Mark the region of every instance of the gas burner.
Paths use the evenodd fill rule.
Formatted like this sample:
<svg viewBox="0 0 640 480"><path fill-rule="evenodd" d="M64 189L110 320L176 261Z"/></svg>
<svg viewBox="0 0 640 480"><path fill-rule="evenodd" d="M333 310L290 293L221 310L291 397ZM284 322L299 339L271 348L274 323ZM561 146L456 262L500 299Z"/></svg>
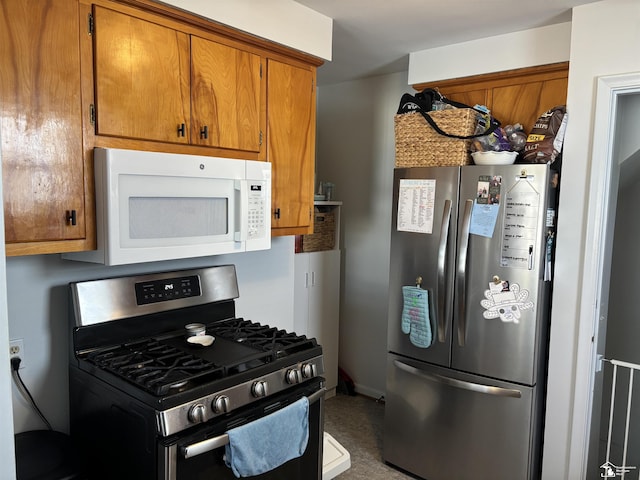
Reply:
<svg viewBox="0 0 640 480"><path fill-rule="evenodd" d="M223 337L238 343L247 344L262 351L270 353L273 359L281 358L291 354L317 345L315 339L308 339L303 335L298 335L264 325L239 318L235 318L217 322L208 327L208 332L217 337Z"/></svg>
<svg viewBox="0 0 640 480"><path fill-rule="evenodd" d="M156 395L165 395L171 392L180 391L192 381L217 378L222 376L223 368L204 359L183 351L171 345L155 339L150 339L145 341L121 345L98 351L87 356L88 360L103 369L122 377Z"/></svg>

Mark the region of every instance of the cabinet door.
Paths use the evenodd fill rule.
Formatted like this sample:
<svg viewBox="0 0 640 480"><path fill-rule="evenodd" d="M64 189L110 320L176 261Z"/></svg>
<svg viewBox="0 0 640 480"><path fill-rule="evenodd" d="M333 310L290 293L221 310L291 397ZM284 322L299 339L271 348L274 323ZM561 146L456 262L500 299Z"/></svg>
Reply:
<svg viewBox="0 0 640 480"><path fill-rule="evenodd" d="M295 333L305 335L310 337L309 330L309 295L310 283L309 260L310 253L300 253L294 255L294 322L293 326Z"/></svg>
<svg viewBox="0 0 640 480"><path fill-rule="evenodd" d="M414 88L419 91L425 88L438 88L440 92L448 98L470 105L481 104L486 105L491 111L493 116L502 122L502 126L518 123L522 124L526 132L529 132L540 115L554 106L565 104L568 84L568 62L551 64L461 78L440 81L436 83L415 84Z"/></svg>
<svg viewBox="0 0 640 480"><path fill-rule="evenodd" d="M340 278L340 250L330 250L328 251L311 253L309 257L310 286L309 291L309 317L308 328L309 336L316 338L323 348L323 357L327 390L337 387L338 370L339 322Z"/></svg>
<svg viewBox="0 0 640 480"><path fill-rule="evenodd" d="M322 347L323 351L324 374L327 389L336 388L338 380L339 315L340 289L340 260L341 254L339 250L296 254L294 262L294 331L298 334L303 334L310 338L315 338Z"/></svg>
<svg viewBox="0 0 640 480"><path fill-rule="evenodd" d="M315 91L314 84L315 70L294 66L270 59L268 63L267 97L268 103L268 159L272 164L272 205L274 212L272 227L277 236L277 229L285 229L282 234L311 233L312 228L311 215L313 207L314 144L315 138ZM297 231L292 229L303 227Z"/></svg>
<svg viewBox="0 0 640 480"><path fill-rule="evenodd" d="M479 89L475 90L471 90L462 92L458 92L450 93L445 96L451 100L455 101L460 102L467 105L473 106L477 104L482 105L487 105L488 101L487 96L487 90L483 89Z"/></svg>
<svg viewBox="0 0 640 480"><path fill-rule="evenodd" d="M101 7L95 6L94 11L95 24L94 37L95 89L96 109L96 134L101 135L181 143L189 143L190 93L190 55L188 35L160 25Z"/></svg>
<svg viewBox="0 0 640 480"><path fill-rule="evenodd" d="M83 239L85 235L84 188L84 171L82 139L78 14L78 3L66 0L21 0L4 2L0 11L0 117L2 137L1 151L4 195L5 237L7 243L36 242ZM67 221L67 213L76 212L76 224Z"/></svg>
<svg viewBox="0 0 640 480"><path fill-rule="evenodd" d="M261 60L260 56L215 42L192 36L191 41L192 69L191 84L192 106L192 143L231 149L259 152L260 148Z"/></svg>
<svg viewBox="0 0 640 480"><path fill-rule="evenodd" d="M524 82L518 85L496 87L492 89L492 114L497 118L506 121L513 122L515 119L524 126L527 132L531 130L539 116L554 106L565 105L568 85L568 77L540 81Z"/></svg>

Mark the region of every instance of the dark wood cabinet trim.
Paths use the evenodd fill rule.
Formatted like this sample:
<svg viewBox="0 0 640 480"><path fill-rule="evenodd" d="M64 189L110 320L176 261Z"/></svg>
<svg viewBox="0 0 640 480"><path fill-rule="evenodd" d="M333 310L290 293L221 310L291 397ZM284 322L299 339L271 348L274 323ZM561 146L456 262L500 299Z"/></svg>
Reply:
<svg viewBox="0 0 640 480"><path fill-rule="evenodd" d="M437 88L453 92L474 90L472 89L492 88L530 81L550 80L556 78L563 78L568 76L569 61L543 65L510 70L478 75L444 80L433 82L429 82L414 84L413 87L416 91L420 91L426 88Z"/></svg>

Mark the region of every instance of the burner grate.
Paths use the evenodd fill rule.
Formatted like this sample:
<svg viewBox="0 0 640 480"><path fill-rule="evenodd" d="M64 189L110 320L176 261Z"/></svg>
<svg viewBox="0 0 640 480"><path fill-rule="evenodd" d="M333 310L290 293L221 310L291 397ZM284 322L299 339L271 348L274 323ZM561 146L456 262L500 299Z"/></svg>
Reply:
<svg viewBox="0 0 640 480"><path fill-rule="evenodd" d="M125 344L98 351L88 355L87 360L101 368L122 377L156 395L164 395L181 391L188 389L191 384L214 379L224 377L224 368L206 360L154 339Z"/></svg>
<svg viewBox="0 0 640 480"><path fill-rule="evenodd" d="M147 337L125 343L103 348L87 353L84 358L99 369L110 373L158 397L164 397L183 392L213 381L234 376L276 361L289 355L316 347L316 340L240 318L231 318L207 324L207 333L216 337L213 346L205 348L188 345L182 332L156 337Z"/></svg>
<svg viewBox="0 0 640 480"><path fill-rule="evenodd" d="M244 343L261 351L270 353L273 360L286 356L293 353L311 348L317 345L315 339L308 339L304 336L291 333L272 327L240 318L232 318L209 325L208 332L217 337L221 337L241 343Z"/></svg>

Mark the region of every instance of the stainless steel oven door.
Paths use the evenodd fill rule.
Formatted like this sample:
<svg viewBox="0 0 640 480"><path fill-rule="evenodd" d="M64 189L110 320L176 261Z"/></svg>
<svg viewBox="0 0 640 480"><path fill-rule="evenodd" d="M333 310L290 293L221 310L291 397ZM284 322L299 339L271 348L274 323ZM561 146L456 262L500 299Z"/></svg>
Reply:
<svg viewBox="0 0 640 480"><path fill-rule="evenodd" d="M309 442L303 455L286 463L275 469L253 478L266 480L303 478L320 480L322 478L323 416L324 388L321 383L312 382L308 385L302 386L293 393L289 392L285 395L276 396L272 400L249 407L223 421L210 422L185 435L169 437L160 441L158 445L159 453L158 457L161 463L159 470L161 480L209 480L213 478L220 480L236 478L230 468L226 466L224 459L225 445L229 442L225 430L253 421L269 413L298 400L303 396L307 396L309 401Z"/></svg>

